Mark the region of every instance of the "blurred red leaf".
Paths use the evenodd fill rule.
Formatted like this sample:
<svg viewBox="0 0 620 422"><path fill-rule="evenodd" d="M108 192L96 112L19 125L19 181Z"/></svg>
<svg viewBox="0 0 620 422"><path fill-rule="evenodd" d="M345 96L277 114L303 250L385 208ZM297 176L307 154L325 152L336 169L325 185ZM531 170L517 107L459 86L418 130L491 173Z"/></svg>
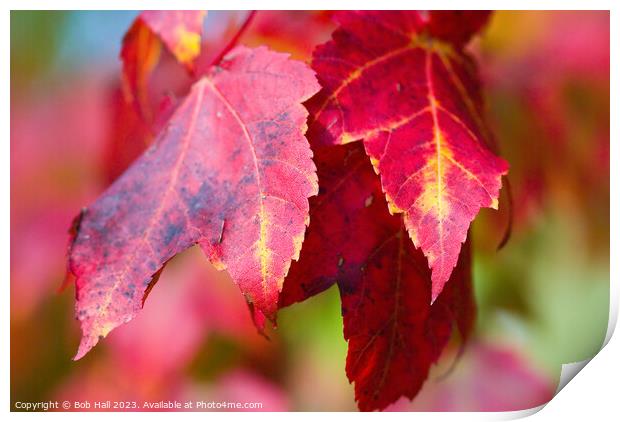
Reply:
<svg viewBox="0 0 620 422"><path fill-rule="evenodd" d="M423 254L409 241L400 216L390 215L377 178L362 147L358 145L318 148L315 153L321 189L320 196L311 199L311 221L299 262L293 263L281 296L282 307L305 299L337 282L341 295L345 337L349 344L346 370L349 380L355 383L355 394L361 410L382 409L402 396L414 397L426 379L430 365L436 361L450 336L452 321L456 322L464 337L469 336L475 311L471 289L468 245L463 251L460 264L452 277L451 282L434 304L430 304L431 286L430 273Z"/></svg>
<svg viewBox="0 0 620 422"><path fill-rule="evenodd" d="M515 233L522 232L526 227L537 224L544 213L543 208L550 205L561 196L570 202L560 206L586 213L586 221L608 221L609 195L609 52L610 32L608 11L523 11L519 12L502 12L489 34L490 43L483 43L484 65L480 68L494 107L489 109L494 125L501 134L503 149L511 164L511 179L514 196ZM602 237L608 237L608 224L603 224L592 232L592 241L606 244ZM526 37L514 37L515 33L523 33ZM489 229L477 233L493 232ZM565 37L568 30L572 37Z"/></svg>
<svg viewBox="0 0 620 422"><path fill-rule="evenodd" d="M76 276L77 296L76 312L82 326L83 336L76 359L80 358L115 327L132 319L141 308L144 299L166 262L176 254L198 243L218 269L227 269L244 294L259 326L266 317L272 319L277 309L277 299L292 259L297 259L308 220L308 197L317 193L316 175L311 152L303 133L307 113L301 103L317 91L318 86L311 71L304 65L265 48L250 49L237 47L217 68L194 84L190 93L171 118L166 128L154 143L93 205L83 211L69 254L69 269Z"/></svg>
<svg viewBox="0 0 620 422"><path fill-rule="evenodd" d="M430 11L426 14L422 13L422 17L425 22L428 31L431 36L451 43L457 47L461 47L469 41L471 37L480 31L488 22L491 12L489 11L453 10L447 11L437 10L435 11Z"/></svg>
<svg viewBox="0 0 620 422"><path fill-rule="evenodd" d="M149 79L159 60L162 42L179 63L183 64L189 71L193 70L193 63L200 53L201 39L206 11L144 11L138 16L125 36L120 54L123 62L123 88L127 100L135 105L142 118L148 121L152 120L152 112L149 105L148 90Z"/></svg>
<svg viewBox="0 0 620 422"><path fill-rule="evenodd" d="M138 19L143 21L162 41L179 62L191 69L193 61L200 53L201 40L203 29L203 23L206 16L207 12L203 10L190 10L158 11L148 10L142 12Z"/></svg>
<svg viewBox="0 0 620 422"><path fill-rule="evenodd" d="M126 102L119 86L109 93L108 107L111 112L109 136L105 145L105 149L101 163L106 182L111 183L123 173L127 168L148 146L152 141L154 135L150 125L145 122L132 103Z"/></svg>
<svg viewBox="0 0 620 422"><path fill-rule="evenodd" d="M312 118L307 136L324 144L342 144L362 139L376 171L381 176L382 186L392 213L404 213L406 226L413 243L423 251L432 270L432 301L437 298L457 262L461 245L465 241L469 226L481 207L497 208L502 175L507 173L508 164L492 152L491 141L482 119L482 99L473 61L457 46L481 26L487 14L482 17L473 12L459 17L432 13L430 18L419 12L345 12L337 15L340 26L332 35L333 40L315 49L312 64L324 89L307 104ZM441 32L442 39L432 38L436 16L455 22L453 31ZM465 22L468 32L455 23Z"/></svg>
<svg viewBox="0 0 620 422"><path fill-rule="evenodd" d="M514 350L500 346L478 342L472 342L462 357L460 363L448 377L429 384L412 404L398 403L388 410L403 411L411 410L422 411L453 411L500 412L526 410L545 404L553 398L556 386L554 380L534 366L521 354Z"/></svg>
<svg viewBox="0 0 620 422"><path fill-rule="evenodd" d="M295 58L302 60L310 60L314 47L327 40L334 27L331 17L332 12L315 10L308 11L292 10L265 10L257 13L252 25L252 29L243 39L243 43L250 46L266 44L279 51L287 51Z"/></svg>

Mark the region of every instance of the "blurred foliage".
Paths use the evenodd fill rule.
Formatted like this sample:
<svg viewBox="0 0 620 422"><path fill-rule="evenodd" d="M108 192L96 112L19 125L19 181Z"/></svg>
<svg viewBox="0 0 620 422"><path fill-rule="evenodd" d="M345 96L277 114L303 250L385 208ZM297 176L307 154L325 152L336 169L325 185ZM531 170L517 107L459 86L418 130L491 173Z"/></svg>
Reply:
<svg viewBox="0 0 620 422"><path fill-rule="evenodd" d="M241 295L225 273L217 273L195 248L171 261L138 318L115 331L79 363L70 360L78 343L79 328L73 317L73 286L57 295L64 273L67 228L80 207L89 203L148 144L144 134L123 116L116 53L132 12L11 12L11 400L88 399L149 400L218 399L265 402L265 410L356 410L352 391L344 372L346 352L338 293L336 288L280 312L278 328L265 339L256 333ZM503 154L511 164L514 223L511 240L500 252L495 250L507 222L507 201L503 193L499 212L484 210L474 223L474 281L479 309L476 336L462 358L457 360L458 341L445 354L418 398L412 404L402 399L391 410L507 410L548 399L559 378L560 364L589 358L599 350L607 328L609 288L609 12L497 12L485 34L471 48L479 60L491 121ZM308 61L314 44L326 41L333 27L327 13L273 12L259 13L242 43L250 45L266 44ZM240 12L215 12L209 15L204 48L215 50L241 20ZM162 77L175 73L163 65Z"/></svg>
<svg viewBox="0 0 620 422"><path fill-rule="evenodd" d="M54 61L61 41L67 20L68 12L58 11L35 12L27 11L11 11L11 26L10 30L11 48L10 54L11 84L13 92L27 88L30 83L45 75Z"/></svg>

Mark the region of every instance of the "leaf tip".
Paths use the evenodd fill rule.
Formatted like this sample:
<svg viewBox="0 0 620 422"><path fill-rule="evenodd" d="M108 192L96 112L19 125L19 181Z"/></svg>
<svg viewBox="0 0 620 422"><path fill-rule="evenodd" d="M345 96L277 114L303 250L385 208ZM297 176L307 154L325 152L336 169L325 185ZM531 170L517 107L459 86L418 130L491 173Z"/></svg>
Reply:
<svg viewBox="0 0 620 422"><path fill-rule="evenodd" d="M431 299L430 304L433 305L436 300L443 289L443 286L439 287L439 285L434 283L432 284Z"/></svg>
<svg viewBox="0 0 620 422"><path fill-rule="evenodd" d="M109 321L102 323L88 323L85 319L82 323L82 337L76 354L73 358L73 362L79 360L83 357L93 348L98 344L99 340L104 338L114 329L119 325L115 322ZM127 319L126 323L131 319Z"/></svg>
<svg viewBox="0 0 620 422"><path fill-rule="evenodd" d="M83 334L77 351L75 355L72 360L77 361L83 358L98 342L98 337L94 337L89 335Z"/></svg>

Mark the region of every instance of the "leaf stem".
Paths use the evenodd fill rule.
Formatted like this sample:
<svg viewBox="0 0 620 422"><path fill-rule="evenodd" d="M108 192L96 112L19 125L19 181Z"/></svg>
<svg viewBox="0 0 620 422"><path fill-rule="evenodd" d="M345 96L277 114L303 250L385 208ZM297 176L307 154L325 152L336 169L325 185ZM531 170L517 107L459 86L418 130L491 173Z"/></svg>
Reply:
<svg viewBox="0 0 620 422"><path fill-rule="evenodd" d="M236 33L231 39L228 43L212 61L210 66L214 66L220 63L224 57L237 43L240 38L249 26L255 15L257 11L253 10L247 14L244 22L239 28Z"/></svg>

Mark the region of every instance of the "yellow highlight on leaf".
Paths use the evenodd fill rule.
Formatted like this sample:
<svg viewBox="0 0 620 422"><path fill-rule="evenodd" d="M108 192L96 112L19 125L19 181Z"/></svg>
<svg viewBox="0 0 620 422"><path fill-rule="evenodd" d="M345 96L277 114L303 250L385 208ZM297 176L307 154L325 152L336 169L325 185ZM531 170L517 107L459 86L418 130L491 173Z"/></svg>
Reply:
<svg viewBox="0 0 620 422"><path fill-rule="evenodd" d="M200 45L201 39L200 34L193 32L187 30L184 25L179 25L176 29L176 34L178 42L176 44L173 52L177 60L185 64L189 63L195 59L200 53Z"/></svg>
<svg viewBox="0 0 620 422"><path fill-rule="evenodd" d="M101 325L99 331L99 337L104 338L118 325L112 322L106 322L102 324Z"/></svg>
<svg viewBox="0 0 620 422"><path fill-rule="evenodd" d="M268 274L268 267L269 263L270 253L267 247L267 230L269 222L263 206L261 203L261 207L259 215L260 225L258 245L257 251L258 253L258 257L260 261L261 273L263 283L263 287L266 291L267 287L267 283L266 282Z"/></svg>

